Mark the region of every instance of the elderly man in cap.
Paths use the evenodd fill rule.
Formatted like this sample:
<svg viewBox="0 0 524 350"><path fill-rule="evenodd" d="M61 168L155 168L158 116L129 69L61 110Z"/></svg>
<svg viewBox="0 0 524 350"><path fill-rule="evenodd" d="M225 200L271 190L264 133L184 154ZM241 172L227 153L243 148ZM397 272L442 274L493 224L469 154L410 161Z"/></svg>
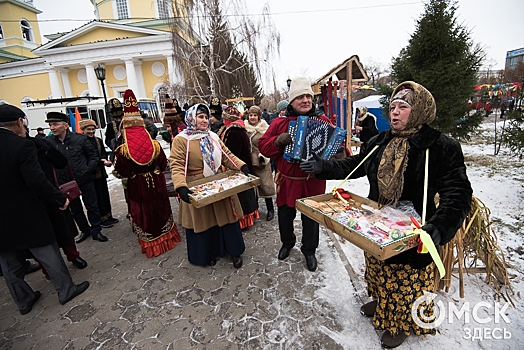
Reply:
<svg viewBox="0 0 524 350"><path fill-rule="evenodd" d="M42 127L38 127L37 130L37 135L36 133L35 138L40 139L42 139L46 137L44 130Z"/></svg>
<svg viewBox="0 0 524 350"><path fill-rule="evenodd" d="M24 263L28 251L45 267L57 292L60 304L64 304L85 291L89 285L87 281L78 285L74 284L56 244L53 229L42 203L42 199L65 211L70 201L47 180L37 160L37 151L33 142L24 138L27 120L24 114L19 108L5 104L0 106L0 163L2 167L0 174L0 224L2 228L0 232L0 259L6 284L22 316L29 313L42 294L38 291L34 291L24 280Z"/></svg>
<svg viewBox="0 0 524 350"><path fill-rule="evenodd" d="M310 82L306 77L299 77L292 80L289 92L289 104L286 108L286 117L275 118L269 128L259 140L259 150L264 156L275 159L277 171L276 179L278 191L277 195L278 219L280 235L282 246L278 254L278 259L283 260L287 258L296 242L293 222L296 216L295 202L297 199L325 193L326 181L317 179L307 174L300 169L299 163L292 163L285 160L283 156L285 146L292 143L292 139L288 131L288 127L291 120L296 120L300 115L315 116L329 122L328 118L318 113L313 103L313 93ZM301 252L304 254L308 270L315 271L317 267L317 261L315 255L319 240L319 225L310 218L302 214L302 241Z"/></svg>
<svg viewBox="0 0 524 350"><path fill-rule="evenodd" d="M52 135L47 138L53 146L60 151L68 160L69 165L63 169L56 169L56 173L59 186L75 179L82 193L81 197L72 200L70 204L71 211L81 233L75 243L80 243L90 236L95 240L102 242L109 240L101 232L101 218L97 202L97 197L95 187L93 181L93 174L96 169L100 159L98 152L91 144L88 140L86 136L69 131L69 117L63 113L57 112L48 112L46 121L49 125ZM88 221L84 213L82 202L87 210Z"/></svg>

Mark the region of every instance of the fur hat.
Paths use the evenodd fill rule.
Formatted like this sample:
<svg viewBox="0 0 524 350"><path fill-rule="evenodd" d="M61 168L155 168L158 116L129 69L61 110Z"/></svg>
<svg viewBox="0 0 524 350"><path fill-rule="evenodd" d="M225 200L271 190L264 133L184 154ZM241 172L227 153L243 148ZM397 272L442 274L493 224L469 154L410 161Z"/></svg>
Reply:
<svg viewBox="0 0 524 350"><path fill-rule="evenodd" d="M124 110L122 105L120 101L116 98L113 98L108 101L108 103L109 115L113 118L123 117L124 113Z"/></svg>
<svg viewBox="0 0 524 350"><path fill-rule="evenodd" d="M87 127L90 126L97 127L96 122L91 119L84 119L79 121L79 126L81 130L83 130Z"/></svg>
<svg viewBox="0 0 524 350"><path fill-rule="evenodd" d="M62 122L69 123L70 121L69 117L65 114L60 112L48 112L46 118L45 122L47 123L52 122Z"/></svg>
<svg viewBox="0 0 524 350"><path fill-rule="evenodd" d="M20 109L18 107L7 104L0 104L0 122L9 122L16 121L20 118L25 118L25 113Z"/></svg>
<svg viewBox="0 0 524 350"><path fill-rule="evenodd" d="M222 113L222 117L227 120L232 121L238 120L242 118L242 115L236 107L232 106L228 106L224 112Z"/></svg>
<svg viewBox="0 0 524 350"><path fill-rule="evenodd" d="M164 123L167 124L173 124L181 121L181 117L182 111L178 104L178 101L175 99L172 100L167 94L166 96L166 100L164 106Z"/></svg>
<svg viewBox="0 0 524 350"><path fill-rule="evenodd" d="M262 114L262 113L260 108L257 106L254 105L250 107L248 111L248 114L257 114L260 118Z"/></svg>
<svg viewBox="0 0 524 350"><path fill-rule="evenodd" d="M314 95L309 79L305 77L297 77L292 80L290 87L289 94L289 99L290 103L296 98L300 96L305 94L310 95L312 98Z"/></svg>
<svg viewBox="0 0 524 350"><path fill-rule="evenodd" d="M215 117L215 118L221 120L223 111L220 99L217 97L212 97L211 101L209 105L210 114Z"/></svg>
<svg viewBox="0 0 524 350"><path fill-rule="evenodd" d="M277 112L279 112L285 109L286 109L289 104L290 103L286 100L281 100L283 101L278 102L277 107Z"/></svg>

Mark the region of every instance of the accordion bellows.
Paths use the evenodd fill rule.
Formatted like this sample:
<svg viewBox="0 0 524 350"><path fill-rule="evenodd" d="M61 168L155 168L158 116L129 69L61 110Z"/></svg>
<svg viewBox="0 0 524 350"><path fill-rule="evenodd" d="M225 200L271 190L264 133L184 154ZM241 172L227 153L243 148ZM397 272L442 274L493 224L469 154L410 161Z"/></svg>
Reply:
<svg viewBox="0 0 524 350"><path fill-rule="evenodd" d="M328 160L335 154L342 145L346 137L346 130L335 126L328 122L318 118L305 116L301 116L294 120L290 121L288 128L288 132L291 136L293 142L285 147L284 154L284 159L291 162L298 162L301 160L312 160L314 152L323 159Z"/></svg>

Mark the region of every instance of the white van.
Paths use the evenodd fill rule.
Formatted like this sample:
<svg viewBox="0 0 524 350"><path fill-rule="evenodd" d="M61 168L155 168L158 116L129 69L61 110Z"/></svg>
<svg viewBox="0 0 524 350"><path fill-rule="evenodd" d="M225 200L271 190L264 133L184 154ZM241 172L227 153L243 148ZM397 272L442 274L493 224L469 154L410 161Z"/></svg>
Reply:
<svg viewBox="0 0 524 350"><path fill-rule="evenodd" d="M48 112L60 112L70 116L75 114L75 108L77 108L82 119L91 119L95 121L97 128L95 135L100 138L105 142L105 133L106 125L112 122L112 118L104 112L104 102L103 98L85 96L87 97L78 97L24 102L23 109L28 118L29 122L30 135L33 136L37 133L36 128L42 127L47 135L50 131L48 125L45 121ZM138 98L138 103L141 113L145 113L148 119L158 127L162 127L162 122L160 118L156 102L154 99ZM122 102L122 97L118 99Z"/></svg>

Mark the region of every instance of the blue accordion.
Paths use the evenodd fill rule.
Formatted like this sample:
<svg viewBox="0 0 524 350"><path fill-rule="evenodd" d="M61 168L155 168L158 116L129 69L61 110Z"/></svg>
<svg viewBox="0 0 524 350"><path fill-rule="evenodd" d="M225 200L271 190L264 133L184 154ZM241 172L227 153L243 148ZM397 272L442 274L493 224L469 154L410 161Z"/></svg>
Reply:
<svg viewBox="0 0 524 350"><path fill-rule="evenodd" d="M315 153L323 159L328 160L336 153L345 140L346 136L346 130L339 128L324 120L315 117L301 116L294 120L290 121L288 128L288 132L291 136L293 142L285 147L284 154L284 159L291 162L298 162L301 160L309 160L313 159L313 153Z"/></svg>

